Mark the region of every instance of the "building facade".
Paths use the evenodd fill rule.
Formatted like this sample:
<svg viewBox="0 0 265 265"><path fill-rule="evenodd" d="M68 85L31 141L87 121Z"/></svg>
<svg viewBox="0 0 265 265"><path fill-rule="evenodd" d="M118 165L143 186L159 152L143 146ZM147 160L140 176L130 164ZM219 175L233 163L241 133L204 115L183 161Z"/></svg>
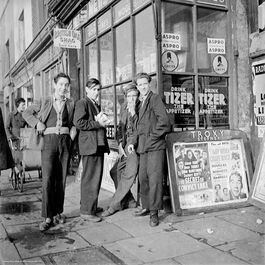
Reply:
<svg viewBox="0 0 265 265"><path fill-rule="evenodd" d="M112 152L106 158L105 176L117 157L116 129L120 118L121 106L124 100L124 88L138 72L148 72L152 77L152 90L163 98L174 131L181 131L197 129L212 129L216 128L239 129L247 133L253 148L254 160L259 152L258 147L263 135L258 133L255 124L251 63L258 57L262 57L264 53L257 53L253 44L256 38L263 36L258 29L258 22L256 16L260 2L247 0L177 0L77 0L71 1L53 0L39 1L29 0L17 1L8 0L7 7L1 17L0 23L6 27L1 46L2 61L5 65L2 72L2 80L4 91L4 101L6 112L12 110L12 100L18 95L26 95L28 102L50 94L52 87L52 76L59 71L64 71L70 74L72 80L71 97L77 99L84 96L84 84L89 77L96 77L103 83L100 98L102 109L111 117L111 125L106 129ZM53 46L53 31L55 27L80 30L82 37L82 49L62 49ZM13 16L19 27L21 19L32 17L24 32L29 35L25 40L25 45L17 47L13 55L14 47L23 31L11 29L3 19L9 17L7 10L12 9L12 5L19 10ZM43 23L37 23L33 18L43 7ZM41 26L38 31L33 27L37 24ZM16 2L23 2L24 8L22 13L22 6ZM36 8L36 2L43 4ZM17 36L12 41L11 35ZM8 61L5 56L11 56Z"/></svg>

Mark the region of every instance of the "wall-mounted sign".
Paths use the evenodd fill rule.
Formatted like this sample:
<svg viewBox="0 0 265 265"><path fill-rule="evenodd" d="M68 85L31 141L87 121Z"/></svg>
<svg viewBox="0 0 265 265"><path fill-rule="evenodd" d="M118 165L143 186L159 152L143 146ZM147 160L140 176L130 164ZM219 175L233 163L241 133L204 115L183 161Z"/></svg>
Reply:
<svg viewBox="0 0 265 265"><path fill-rule="evenodd" d="M217 55L213 60L213 67L214 71L218 74L223 74L227 72L228 66L227 59L222 55Z"/></svg>
<svg viewBox="0 0 265 265"><path fill-rule="evenodd" d="M253 89L254 101L254 112L255 118L254 116L255 122L255 126L258 131L258 137L263 137L265 130L265 95L264 91L265 75L265 60L261 60L252 64Z"/></svg>
<svg viewBox="0 0 265 265"><path fill-rule="evenodd" d="M162 65L165 70L171 72L175 70L178 66L179 62L177 55L172 51L165 51L162 55Z"/></svg>
<svg viewBox="0 0 265 265"><path fill-rule="evenodd" d="M181 50L181 39L179 34L167 33L162 33L162 50Z"/></svg>
<svg viewBox="0 0 265 265"><path fill-rule="evenodd" d="M65 29L61 29L55 28L54 30L54 34L53 38L54 44L55 47L66 48L77 49L81 49L81 35L80 31L74 30Z"/></svg>
<svg viewBox="0 0 265 265"><path fill-rule="evenodd" d="M250 154L246 152L247 137L242 131L220 130L196 130L192 131L172 133L167 136L167 153L172 204L174 212L185 210L194 210L204 208L210 208L223 207L233 204L246 202L249 196L249 190L250 172L252 172L252 167L248 165L251 163Z"/></svg>
<svg viewBox="0 0 265 265"><path fill-rule="evenodd" d="M225 39L221 38L207 38L207 43L208 53L211 54L224 54L226 53L225 48Z"/></svg>
<svg viewBox="0 0 265 265"><path fill-rule="evenodd" d="M227 0L197 0L197 2L209 4L221 6L227 6Z"/></svg>

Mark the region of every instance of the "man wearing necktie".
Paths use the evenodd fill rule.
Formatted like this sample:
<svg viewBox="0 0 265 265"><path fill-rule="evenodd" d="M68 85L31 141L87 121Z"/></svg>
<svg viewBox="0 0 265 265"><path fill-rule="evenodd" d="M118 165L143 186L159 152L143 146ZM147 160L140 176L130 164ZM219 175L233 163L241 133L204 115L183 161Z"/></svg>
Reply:
<svg viewBox="0 0 265 265"><path fill-rule="evenodd" d="M37 129L38 133L43 135L44 139L44 146L41 154L42 168L42 215L45 219L40 225L40 231L45 231L51 227L55 223L65 223L65 216L63 212L66 178L70 154L70 146L76 135L76 129L73 125L74 102L65 96L69 93L70 83L70 77L64 73L60 73L54 77L54 93L52 97L49 97L28 107L23 113L24 118L30 126Z"/></svg>
<svg viewBox="0 0 265 265"><path fill-rule="evenodd" d="M165 155L166 144L165 140L165 136L170 130L170 126L169 119L166 112L165 107L159 95L155 94L151 91L151 77L145 73L140 73L136 75L135 81L143 102L139 111L139 115L136 127L136 132L133 139L128 147L128 152L132 154L135 150L140 155L139 164L139 168L140 196L143 208L134 214L137 216L141 216L150 214L150 226L157 226L159 223L158 214L158 210L162 209L162 193L163 195L162 186L164 177Z"/></svg>
<svg viewBox="0 0 265 265"><path fill-rule="evenodd" d="M79 143L79 152L82 158L83 169L81 179L81 194L80 217L84 220L94 222L100 222L101 218L96 215L98 211L98 197L103 173L104 153L109 153L109 148L107 140L105 127L109 124L109 121L104 113L100 111L100 107L97 102L101 85L98 79L92 78L87 81L85 89L86 93L86 97L77 102L74 115L74 124L80 132L78 141Z"/></svg>

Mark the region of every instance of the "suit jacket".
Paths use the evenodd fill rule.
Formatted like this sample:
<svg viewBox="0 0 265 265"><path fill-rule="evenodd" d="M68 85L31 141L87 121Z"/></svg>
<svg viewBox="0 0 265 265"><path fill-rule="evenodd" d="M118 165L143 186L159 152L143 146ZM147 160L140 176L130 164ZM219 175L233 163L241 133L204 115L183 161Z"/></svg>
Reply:
<svg viewBox="0 0 265 265"><path fill-rule="evenodd" d="M30 106L23 112L22 116L31 127L36 128L37 123L40 121L44 123L45 124L48 118L50 112L53 106L53 99L52 97L48 97L43 100L38 101ZM66 106L68 113L68 125L69 129L71 129L73 125L74 105L74 101L71 99L66 99Z"/></svg>
<svg viewBox="0 0 265 265"><path fill-rule="evenodd" d="M105 128L100 125L99 122L95 121L95 117L99 112L101 108L97 109L94 103L87 97L78 101L76 104L74 116L74 123L78 130L79 128L79 140L78 138L79 146L79 151L80 155L92 155L97 153L98 149L98 134L103 132L104 141L103 152L109 152L109 148Z"/></svg>
<svg viewBox="0 0 265 265"><path fill-rule="evenodd" d="M8 117L6 123L6 130L7 138L10 139L15 140L16 138L17 140L20 135L20 128L22 128L26 127L27 123L26 122L22 116L23 115L16 110L12 112L11 112Z"/></svg>
<svg viewBox="0 0 265 265"><path fill-rule="evenodd" d="M170 132L171 128L168 116L166 112L165 107L159 95L155 94L151 91L150 91L142 106L139 111L139 115L137 125L136 133L132 142L137 148L137 152L140 153L165 149L166 147L165 137L166 133Z"/></svg>

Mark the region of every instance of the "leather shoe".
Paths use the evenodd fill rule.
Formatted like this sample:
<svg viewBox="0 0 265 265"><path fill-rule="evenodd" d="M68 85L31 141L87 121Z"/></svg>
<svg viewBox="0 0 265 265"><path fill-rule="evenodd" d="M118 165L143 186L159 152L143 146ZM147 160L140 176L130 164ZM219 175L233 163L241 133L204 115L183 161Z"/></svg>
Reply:
<svg viewBox="0 0 265 265"><path fill-rule="evenodd" d="M150 214L150 218L149 225L152 227L158 226L159 222L158 213L156 212L157 213L152 213Z"/></svg>
<svg viewBox="0 0 265 265"><path fill-rule="evenodd" d="M110 207L111 208L106 209L101 215L101 217L107 217L113 215L116 211Z"/></svg>
<svg viewBox="0 0 265 265"><path fill-rule="evenodd" d="M94 223L102 221L103 220L99 217L95 215L81 214L80 213L80 217L85 221L89 221Z"/></svg>
<svg viewBox="0 0 265 265"><path fill-rule="evenodd" d="M96 213L98 213L103 212L103 208L101 207L97 207L96 209Z"/></svg>
<svg viewBox="0 0 265 265"><path fill-rule="evenodd" d="M140 210L135 212L134 215L134 216L139 217L140 216L144 216L148 215L150 211L148 210L150 209L140 209Z"/></svg>

